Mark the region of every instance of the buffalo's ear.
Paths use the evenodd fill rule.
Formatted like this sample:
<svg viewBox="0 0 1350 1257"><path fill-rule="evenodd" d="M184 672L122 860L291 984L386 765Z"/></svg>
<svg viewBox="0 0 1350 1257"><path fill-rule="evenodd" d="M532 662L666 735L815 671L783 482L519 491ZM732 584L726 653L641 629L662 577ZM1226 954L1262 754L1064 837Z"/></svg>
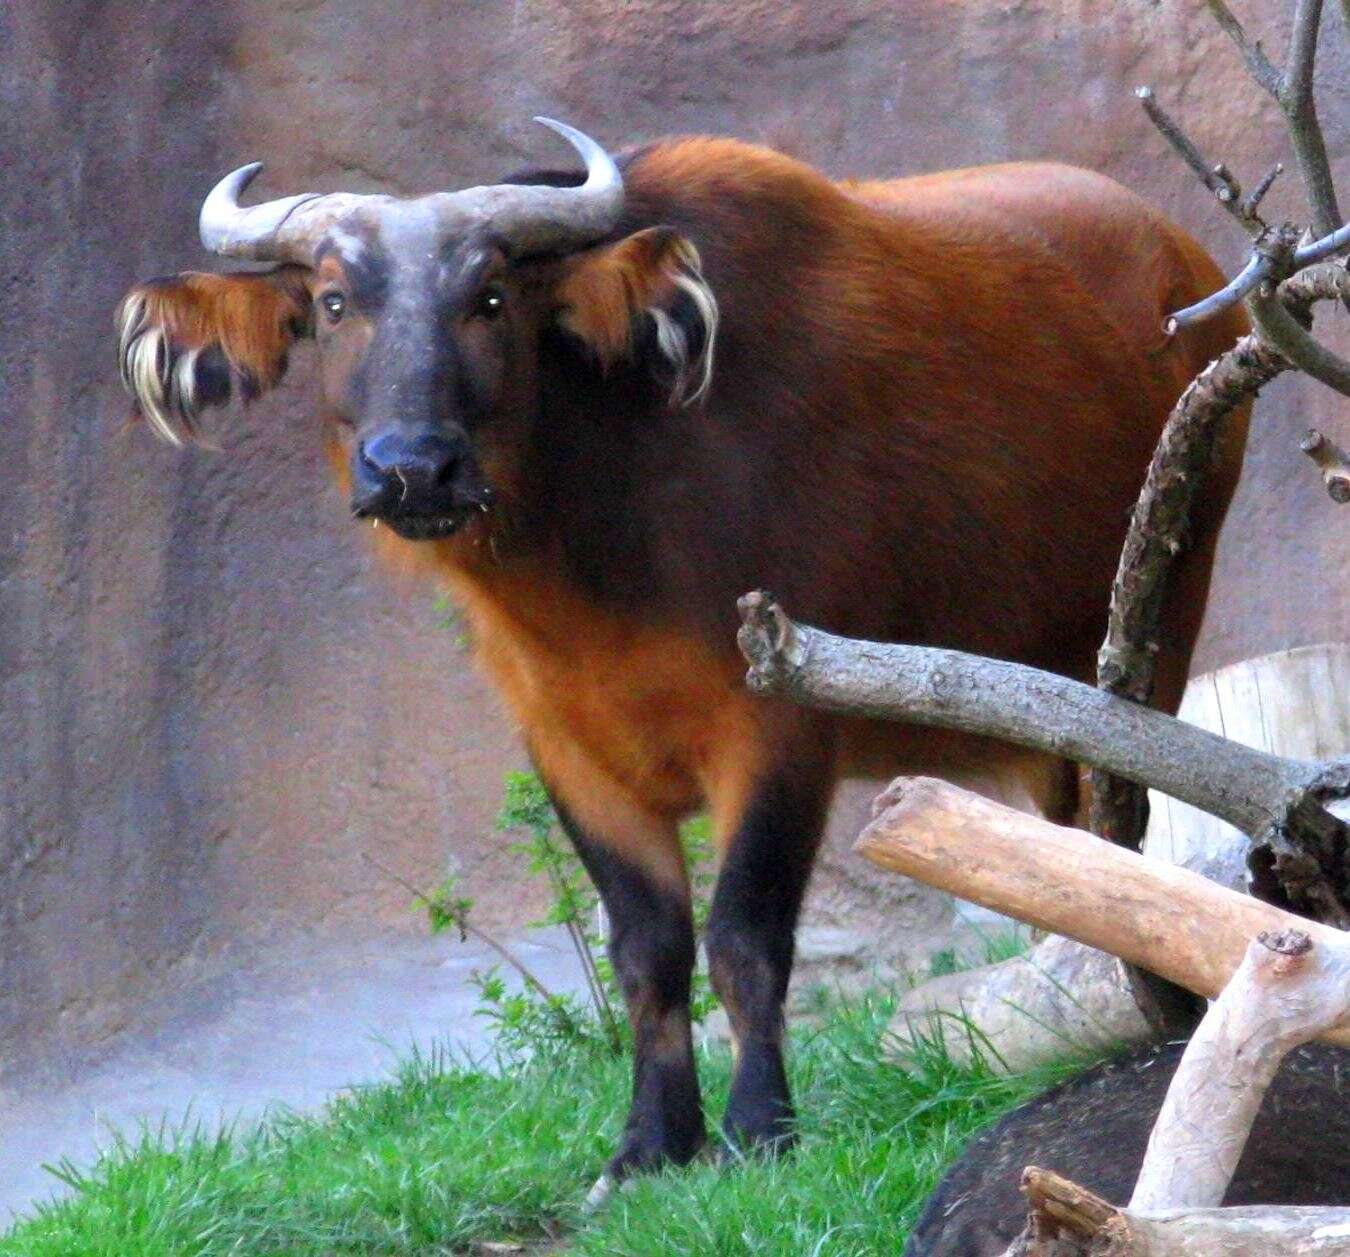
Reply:
<svg viewBox="0 0 1350 1257"><path fill-rule="evenodd" d="M645 349L655 353L667 373L673 374L672 403L691 403L705 392L710 383L718 313L717 301L702 273L699 255L693 243L669 227L656 227L637 232L620 241L579 254L570 261L555 291L561 326L587 344L603 369L623 360L635 360Z"/></svg>
<svg viewBox="0 0 1350 1257"><path fill-rule="evenodd" d="M296 339L311 334L310 269L287 264L268 272L226 275L191 272L145 281L129 290L117 309L118 357L122 380L133 398L134 413L174 445L199 440L201 410L226 403L234 392L250 401L278 382L287 368L289 348Z"/></svg>

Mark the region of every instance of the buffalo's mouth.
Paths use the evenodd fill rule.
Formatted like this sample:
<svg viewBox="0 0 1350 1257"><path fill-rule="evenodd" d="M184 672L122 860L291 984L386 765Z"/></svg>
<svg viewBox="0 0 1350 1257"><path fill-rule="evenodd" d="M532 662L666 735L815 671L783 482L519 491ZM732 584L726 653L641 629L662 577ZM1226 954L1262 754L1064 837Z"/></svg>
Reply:
<svg viewBox="0 0 1350 1257"><path fill-rule="evenodd" d="M395 465L389 473L377 479L364 466L357 470L350 506L353 516L377 526L383 524L400 537L412 541L434 541L450 537L489 512L495 500L494 492L475 465L461 462L454 480L447 484L445 476L416 475L416 464L407 467Z"/></svg>
<svg viewBox="0 0 1350 1257"><path fill-rule="evenodd" d="M444 539L456 533L480 512L475 508L465 508L441 515L383 513L377 516L369 516L375 524L383 523L401 538L416 541Z"/></svg>

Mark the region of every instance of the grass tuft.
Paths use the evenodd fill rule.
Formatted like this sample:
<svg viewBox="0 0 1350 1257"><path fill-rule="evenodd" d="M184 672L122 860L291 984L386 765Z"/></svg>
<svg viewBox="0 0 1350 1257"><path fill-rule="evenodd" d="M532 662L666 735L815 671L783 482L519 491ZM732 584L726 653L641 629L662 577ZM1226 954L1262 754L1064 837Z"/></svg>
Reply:
<svg viewBox="0 0 1350 1257"><path fill-rule="evenodd" d="M801 1117L797 1150L776 1162L751 1161L721 1169L705 1164L634 1182L597 1215L583 1216L580 1202L618 1138L629 1089L629 1061L581 1048L501 1057L493 1071L443 1054L413 1056L390 1081L345 1093L319 1115L279 1114L254 1131L148 1130L117 1140L93 1168L53 1167L72 1195L42 1207L0 1239L3 1257L211 1257L229 1255L441 1254L471 1252L480 1241L519 1242L541 1251L615 1255L792 1253L828 1257L898 1251L926 1195L973 1132L1067 1072L1069 1067L1013 1078L953 1063L937 1039L922 1045L905 1071L883 1061L879 1040L892 1001L875 998L829 1010L819 1028L796 1033L791 1066ZM729 1074L729 1054L720 1049L700 1053L709 1114L721 1113Z"/></svg>

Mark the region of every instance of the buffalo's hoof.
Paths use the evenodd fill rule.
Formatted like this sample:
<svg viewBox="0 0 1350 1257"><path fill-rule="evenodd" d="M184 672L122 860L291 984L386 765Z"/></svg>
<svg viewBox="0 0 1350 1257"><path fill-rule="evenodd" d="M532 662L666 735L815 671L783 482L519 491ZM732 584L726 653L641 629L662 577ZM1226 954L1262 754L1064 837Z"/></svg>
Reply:
<svg viewBox="0 0 1350 1257"><path fill-rule="evenodd" d="M584 1213L588 1214L596 1212L605 1205L620 1185L607 1171L599 1177L589 1191L584 1201L582 1208Z"/></svg>

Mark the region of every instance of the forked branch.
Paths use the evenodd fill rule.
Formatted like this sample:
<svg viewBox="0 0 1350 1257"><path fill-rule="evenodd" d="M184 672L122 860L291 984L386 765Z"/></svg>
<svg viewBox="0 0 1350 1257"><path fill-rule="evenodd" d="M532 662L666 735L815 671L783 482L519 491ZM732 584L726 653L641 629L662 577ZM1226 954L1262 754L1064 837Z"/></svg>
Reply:
<svg viewBox="0 0 1350 1257"><path fill-rule="evenodd" d="M1350 228L1342 224L1313 95L1313 75L1323 0L1297 0L1285 71L1279 70L1222 0L1206 0L1211 13L1239 49L1253 78L1276 100L1284 114L1311 206L1314 232L1323 238L1299 247L1300 229L1292 224L1266 225L1258 209L1279 167L1267 174L1247 199L1228 168L1207 158L1147 87L1137 90L1142 105L1161 134L1252 239L1252 255L1240 272L1221 289L1164 320L1168 335L1244 301L1256 330L1198 376L1178 402L1160 440L1126 538L1113 588L1108 632L1098 656L1098 683L1106 689L1144 703L1152 696L1157 628L1171 566L1184 546L1187 522L1211 460L1217 424L1283 370L1297 369L1350 397L1350 364L1310 335L1312 302L1334 296L1350 307L1350 287L1343 265L1328 265L1326 261L1350 246ZM1099 770L1092 774L1092 830L1134 849L1141 844L1148 814L1144 791ZM1341 474L1320 466L1332 498L1344 490ZM1350 16L1350 0L1341 1Z"/></svg>
<svg viewBox="0 0 1350 1257"><path fill-rule="evenodd" d="M1277 103L1284 114L1313 213L1313 228L1319 237L1336 231L1342 224L1323 134L1317 116L1313 86L1315 61L1322 13L1322 0L1300 0L1296 6L1285 69L1282 73L1269 59L1259 41L1250 41L1244 29L1223 0L1206 0L1211 13L1238 48L1253 78Z"/></svg>

